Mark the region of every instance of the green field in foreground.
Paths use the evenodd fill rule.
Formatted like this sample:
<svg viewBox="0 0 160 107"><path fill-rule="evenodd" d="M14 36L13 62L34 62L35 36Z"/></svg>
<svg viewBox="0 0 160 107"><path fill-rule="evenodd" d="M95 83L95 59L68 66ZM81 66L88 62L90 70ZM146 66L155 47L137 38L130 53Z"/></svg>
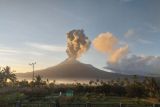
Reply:
<svg viewBox="0 0 160 107"><path fill-rule="evenodd" d="M59 93L52 93L42 96L44 97L33 96L33 92L32 95L28 96L28 94L24 94L20 92L8 92L10 93L1 94L0 97L0 107L119 107L120 105L124 105L120 107L153 107L154 104L159 104L159 100L156 98L150 98L146 97L142 98L123 97L111 96L106 96L105 94L89 93L79 93L75 94L72 96L66 96L66 94L61 94L63 95L59 96ZM60 105L58 106L55 105ZM18 105L20 106L17 106ZM128 106L129 105L131 106Z"/></svg>
<svg viewBox="0 0 160 107"><path fill-rule="evenodd" d="M76 103L85 103L89 102L94 103L122 103L126 104L124 103L129 104L152 104L159 103L159 100L155 98L134 98L122 97L108 96L104 96L100 94L98 95L85 95L70 97L63 96L59 98L60 102L69 103L75 102Z"/></svg>
<svg viewBox="0 0 160 107"><path fill-rule="evenodd" d="M69 97L64 95L60 96L56 95L57 94L53 94L43 97L28 97L23 94L19 93L12 93L8 94L2 95L0 97L0 102L13 103L19 101L26 103L32 102L39 103L53 103L57 102L62 103L89 103L87 102L94 103L116 103L133 104L155 104L160 103L158 99L154 98L134 98L124 97L108 96L103 95L105 94L100 94L90 93L82 94L71 96Z"/></svg>

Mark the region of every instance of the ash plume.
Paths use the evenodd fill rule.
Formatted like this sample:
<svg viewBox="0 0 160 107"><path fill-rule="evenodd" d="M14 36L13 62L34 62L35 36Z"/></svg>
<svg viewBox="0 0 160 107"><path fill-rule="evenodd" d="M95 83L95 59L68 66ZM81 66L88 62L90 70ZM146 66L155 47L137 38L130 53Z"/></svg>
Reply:
<svg viewBox="0 0 160 107"><path fill-rule="evenodd" d="M93 41L93 45L95 48L97 50L103 53L106 53L108 56L108 63L116 63L124 56L128 53L128 45L126 45L122 47L118 47L118 42L119 40L111 33L109 32L105 32L107 33L102 33L96 37Z"/></svg>
<svg viewBox="0 0 160 107"><path fill-rule="evenodd" d="M85 35L83 30L71 30L71 31L67 33L67 47L66 51L68 55L69 58L77 59L78 58L89 49L90 45L90 41L86 35Z"/></svg>

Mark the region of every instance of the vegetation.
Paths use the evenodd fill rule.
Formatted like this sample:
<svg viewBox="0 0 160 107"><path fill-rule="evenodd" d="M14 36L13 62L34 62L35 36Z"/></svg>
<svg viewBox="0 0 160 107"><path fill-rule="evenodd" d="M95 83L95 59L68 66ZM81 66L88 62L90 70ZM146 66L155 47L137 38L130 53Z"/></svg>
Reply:
<svg viewBox="0 0 160 107"><path fill-rule="evenodd" d="M154 78L151 78L147 77L143 80L139 80L137 76L136 75L131 79L126 78L124 79L120 79L107 81L103 81L98 79L95 81L92 80L87 84L77 82L70 84L56 84L55 80L50 82L48 79L45 82L40 75L35 76L35 80L30 82L26 80L18 81L14 72L10 70L10 67L6 67L0 70L0 102L14 102L18 101L27 102L61 102L66 103L64 102L71 103L76 102L78 103L83 102L81 103L92 102L120 102L141 103L146 102L148 103L159 102L160 94L160 90L159 86ZM73 96L66 96L66 94L65 93L69 90L73 90L74 94Z"/></svg>

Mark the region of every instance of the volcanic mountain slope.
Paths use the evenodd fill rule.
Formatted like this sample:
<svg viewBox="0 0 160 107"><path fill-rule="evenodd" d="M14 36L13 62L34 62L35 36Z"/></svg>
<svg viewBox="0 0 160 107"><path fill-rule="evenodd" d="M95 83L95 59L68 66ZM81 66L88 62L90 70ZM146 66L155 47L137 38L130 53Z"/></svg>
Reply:
<svg viewBox="0 0 160 107"><path fill-rule="evenodd" d="M52 79L67 79L78 80L82 80L99 79L107 79L105 80L112 79L128 77L128 75L124 75L115 73L107 72L96 68L89 64L85 64L80 62L76 60L70 59L66 59L66 60L59 64L55 66L51 67L50 67L46 69L35 71L35 75L40 75L45 78ZM18 73L17 76L23 78L32 78L32 72L29 72L25 73Z"/></svg>

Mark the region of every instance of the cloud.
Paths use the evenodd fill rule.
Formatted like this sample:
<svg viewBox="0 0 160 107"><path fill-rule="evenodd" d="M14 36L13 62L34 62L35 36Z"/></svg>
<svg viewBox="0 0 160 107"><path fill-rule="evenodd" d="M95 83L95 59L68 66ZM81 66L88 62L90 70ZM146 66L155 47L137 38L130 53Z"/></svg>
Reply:
<svg viewBox="0 0 160 107"><path fill-rule="evenodd" d="M121 58L128 54L128 49L129 51L128 46L128 45L123 46L125 47L121 47L117 49L110 55L108 63L109 62L114 63L118 62Z"/></svg>
<svg viewBox="0 0 160 107"><path fill-rule="evenodd" d="M20 52L19 50L18 52L18 50L6 47L0 47L0 54L16 54Z"/></svg>
<svg viewBox="0 0 160 107"><path fill-rule="evenodd" d="M23 52L29 54L29 55L40 56L44 55L44 53L40 52L42 53L34 51L30 51L28 52Z"/></svg>
<svg viewBox="0 0 160 107"><path fill-rule="evenodd" d="M106 53L110 53L114 50L115 46L116 44L117 46L118 40L112 33L108 32L105 33L102 33L97 36L93 41L93 44L96 49L101 52Z"/></svg>
<svg viewBox="0 0 160 107"><path fill-rule="evenodd" d="M34 48L46 51L57 52L65 52L66 47L64 46L59 46L46 44L34 43L25 43L26 45L31 47Z"/></svg>
<svg viewBox="0 0 160 107"><path fill-rule="evenodd" d="M129 53L129 49L128 45L125 44L128 44L124 42L117 39L112 33L106 32L107 33L102 33L96 37L93 41L93 44L95 48L99 51L103 53L107 53L108 56L107 65L105 68L118 73L131 74L143 75L147 75L160 74L160 56L142 56L132 55L132 56L127 53ZM133 39L138 42L140 43L147 44L152 44L152 42L148 40L143 39L136 35L136 34L135 30L131 29L125 33L125 37Z"/></svg>
<svg viewBox="0 0 160 107"><path fill-rule="evenodd" d="M22 49L19 49L10 47L6 47L2 46L4 47L0 47L0 54L3 55L13 55L26 54L32 55L39 56L43 55L43 53L39 53L39 52L33 50L29 50L29 51L25 49L26 50Z"/></svg>
<svg viewBox="0 0 160 107"><path fill-rule="evenodd" d="M154 33L160 32L160 26L156 26L150 25L149 28L150 26L151 32L155 32Z"/></svg>
<svg viewBox="0 0 160 107"><path fill-rule="evenodd" d="M93 41L93 45L97 51L98 50L99 52L106 53L108 56L108 63L116 63L123 57L128 53L128 45L124 45L123 47L119 47L119 41L112 33L108 32L104 33L102 33L97 36Z"/></svg>
<svg viewBox="0 0 160 107"><path fill-rule="evenodd" d="M125 57L123 58L117 63L116 64L108 63L107 67L104 68L106 68L115 71L113 72L128 74L146 75L156 74L160 74L160 56L141 56L133 55L131 56Z"/></svg>
<svg viewBox="0 0 160 107"><path fill-rule="evenodd" d="M139 38L138 41L143 44L153 44L153 42L151 41Z"/></svg>
<svg viewBox="0 0 160 107"><path fill-rule="evenodd" d="M134 29L129 29L128 31L124 33L124 36L128 39L135 42L135 41L142 44L153 44L153 42L149 40L146 40L144 37L143 39L141 34L140 36Z"/></svg>
<svg viewBox="0 0 160 107"><path fill-rule="evenodd" d="M131 29L130 29L126 32L125 32L124 36L128 38L131 37L135 36L136 34L135 30Z"/></svg>

